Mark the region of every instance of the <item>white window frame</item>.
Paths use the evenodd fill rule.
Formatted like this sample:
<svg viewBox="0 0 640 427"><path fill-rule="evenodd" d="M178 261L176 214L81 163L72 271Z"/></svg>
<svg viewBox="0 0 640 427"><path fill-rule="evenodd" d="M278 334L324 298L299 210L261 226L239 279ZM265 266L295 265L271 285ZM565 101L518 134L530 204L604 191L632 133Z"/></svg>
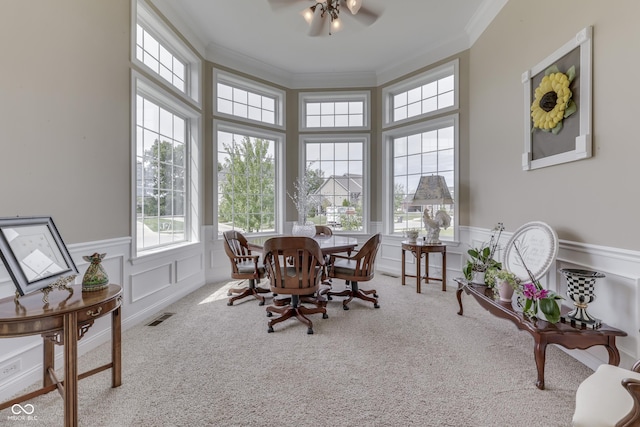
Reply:
<svg viewBox="0 0 640 427"><path fill-rule="evenodd" d="M285 119L286 97L286 92L277 88L263 84L214 68L213 71L213 110L215 115L219 117L243 122L251 125L256 124L273 128L275 129L284 130L286 125ZM219 111L218 107L217 84L222 83L227 85L261 95L275 98L275 123L273 124L225 113Z"/></svg>
<svg viewBox="0 0 640 427"><path fill-rule="evenodd" d="M131 60L136 66L152 75L167 89L176 95L195 103L197 107L201 107L201 75L202 61L149 6L144 0L132 1L133 9L131 48ZM185 74L185 92L181 91L163 78L136 57L136 46L137 24L139 24L173 55L184 63L186 67Z"/></svg>
<svg viewBox="0 0 640 427"><path fill-rule="evenodd" d="M454 241L459 241L459 219L460 215L459 204L459 183L460 179L459 166L459 116L457 113L417 123L383 132L382 136L383 146L386 161L383 170L383 177L382 182L384 183L383 192L383 209L382 215L383 225L383 233L386 235L399 235L394 230L393 224L394 218L393 206L394 188L394 179L393 162L394 158L393 147L393 142L395 138L412 135L417 133L428 132L446 127L453 126L454 130L454 172L455 178L454 187L454 207L455 211L454 220Z"/></svg>
<svg viewBox="0 0 640 427"><path fill-rule="evenodd" d="M280 234L284 233L285 209L284 185L285 167L284 149L286 142L284 133L265 129L247 125L239 124L217 119L213 119L213 160L214 170L213 174L215 182L213 186L214 195L213 200L214 228L213 239L217 240L221 239L218 216L218 186L216 178L218 174L218 141L217 136L219 131L238 133L244 134L258 138L266 138L274 141L275 145L274 150L276 167L275 198L276 202L275 211L275 232L254 233L250 233L246 235L257 235Z"/></svg>
<svg viewBox="0 0 640 427"><path fill-rule="evenodd" d="M456 59L408 79L382 89L383 118L383 128L414 122L445 113L455 111L459 109L459 59ZM426 84L430 83L453 74L454 78L454 104L450 106L400 120L393 121L393 114L394 108L393 99L395 95L399 94Z"/></svg>
<svg viewBox="0 0 640 427"><path fill-rule="evenodd" d="M340 91L336 92L299 92L299 131L330 131L334 132L370 130L371 115L370 100L371 95L369 91ZM351 101L363 102L363 126L341 127L307 127L306 112L307 103L312 102L348 102Z"/></svg>
<svg viewBox="0 0 640 427"><path fill-rule="evenodd" d="M371 204L370 183L371 176L370 173L370 135L359 133L342 133L338 134L308 134L300 135L299 140L299 154L298 175L305 173L306 161L306 143L327 143L352 142L359 142L363 143L363 191L364 202L362 205L362 231L336 231L336 234L367 234L370 227L370 208Z"/></svg>
<svg viewBox="0 0 640 427"><path fill-rule="evenodd" d="M200 169L197 165L201 150L201 136L200 129L201 113L186 103L177 99L155 82L138 72L132 71L131 121L132 125L131 139L132 161L132 171L131 190L132 198L131 202L132 210L132 258L136 258L185 246L199 241L198 228L191 225L199 223L199 201L192 196L197 193L197 189L200 185ZM186 152L185 197L186 201L185 218L185 241L168 244L145 249L137 247L137 215L136 211L137 197L137 169L136 165L137 153L137 95L142 95L156 104L177 114L186 119L186 139L185 144Z"/></svg>

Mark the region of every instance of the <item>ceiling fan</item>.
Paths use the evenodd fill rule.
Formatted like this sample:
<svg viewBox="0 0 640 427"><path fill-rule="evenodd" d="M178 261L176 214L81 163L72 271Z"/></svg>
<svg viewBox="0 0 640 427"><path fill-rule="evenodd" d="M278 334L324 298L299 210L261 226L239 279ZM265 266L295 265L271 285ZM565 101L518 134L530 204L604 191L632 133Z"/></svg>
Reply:
<svg viewBox="0 0 640 427"><path fill-rule="evenodd" d="M372 24L379 18L379 13L371 9L362 6L363 0L272 0L268 0L272 8L276 9L302 2L308 3L312 1L314 4L306 8L301 11L302 16L309 25L309 30L308 34L311 36L317 36L321 34L324 27L329 26L329 35L342 29L342 22L340 18L340 13L345 9L340 9L346 7L351 13L343 13L343 15L350 16L367 26Z"/></svg>

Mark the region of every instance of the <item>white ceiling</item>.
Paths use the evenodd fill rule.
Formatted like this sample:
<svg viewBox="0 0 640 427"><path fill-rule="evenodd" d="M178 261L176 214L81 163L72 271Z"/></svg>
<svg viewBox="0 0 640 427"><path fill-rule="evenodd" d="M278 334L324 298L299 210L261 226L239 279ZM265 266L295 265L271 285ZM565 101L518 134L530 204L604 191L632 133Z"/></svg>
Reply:
<svg viewBox="0 0 640 427"><path fill-rule="evenodd" d="M346 7L341 8L342 30L332 35L325 33L318 37L307 36L308 26L299 12L313 4L315 0L290 0L290 5L273 9L267 0L151 0L166 17L181 31L206 59L216 63L238 69L292 88L301 87L318 87L347 85L354 86L378 85L470 47L508 0L363 0L363 8L378 11L381 16L371 25L367 27L354 18Z"/></svg>

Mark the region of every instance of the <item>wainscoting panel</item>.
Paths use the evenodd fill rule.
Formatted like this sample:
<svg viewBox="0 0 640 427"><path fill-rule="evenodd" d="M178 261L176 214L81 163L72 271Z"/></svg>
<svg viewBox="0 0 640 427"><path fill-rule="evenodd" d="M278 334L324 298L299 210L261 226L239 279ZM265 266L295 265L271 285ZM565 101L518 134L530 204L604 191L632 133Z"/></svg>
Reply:
<svg viewBox="0 0 640 427"><path fill-rule="evenodd" d="M172 283L172 271L173 263L167 263L167 264L155 266L147 270L136 273L131 275L131 286L130 291L131 297L130 301L133 303L139 300L147 297L155 293L159 292L163 289L169 287Z"/></svg>
<svg viewBox="0 0 640 427"><path fill-rule="evenodd" d="M180 259L176 261L176 281L179 282L184 280L192 276L202 274L203 272L203 254L197 254L186 258Z"/></svg>

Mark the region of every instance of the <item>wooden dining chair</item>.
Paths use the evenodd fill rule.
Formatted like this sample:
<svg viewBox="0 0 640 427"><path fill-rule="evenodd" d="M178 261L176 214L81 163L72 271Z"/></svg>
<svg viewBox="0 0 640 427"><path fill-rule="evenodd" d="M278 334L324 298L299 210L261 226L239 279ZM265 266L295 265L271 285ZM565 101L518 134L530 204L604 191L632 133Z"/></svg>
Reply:
<svg viewBox="0 0 640 427"><path fill-rule="evenodd" d="M334 235L332 230L329 226L323 225L317 225L315 226L316 232L316 236L330 236Z"/></svg>
<svg viewBox="0 0 640 427"><path fill-rule="evenodd" d="M263 248L265 272L270 281L270 288L273 293L279 295L290 295L289 303L285 306L273 305L266 307L267 317L272 317L273 313L281 314L278 318L273 319L268 322L268 332L274 332L273 326L293 316L308 326L307 333L313 334L313 322L305 315L323 313L323 318L328 318L325 300L318 292L324 260L321 250L317 242L311 238L305 237L292 237L288 236L270 238L265 242ZM316 306L312 308L303 306L301 302L311 302Z"/></svg>
<svg viewBox="0 0 640 427"><path fill-rule="evenodd" d="M322 279L322 283L326 287L320 291L324 294L328 292L331 287L331 280L328 276L328 270L329 266L330 256L324 255L325 263L323 270ZM333 231L329 226L323 225L315 225L316 232L316 236L324 236L328 237L333 235Z"/></svg>
<svg viewBox="0 0 640 427"><path fill-rule="evenodd" d="M232 297L228 300L227 305L231 306L235 301L252 295L260 301L259 305L265 305L265 297L259 294L271 292L269 290L256 285L265 274L264 266L260 261L260 255L253 255L250 250L246 238L239 232L235 230L231 230L223 232L225 252L229 258L231 265L231 279L247 280L248 286L241 288L230 288L227 295ZM238 295L232 296L234 294Z"/></svg>
<svg viewBox="0 0 640 427"><path fill-rule="evenodd" d="M355 298L360 299L374 303L374 308L379 308L377 299L378 297L376 290L363 290L359 289L359 282L370 281L374 276L374 272L376 256L380 246L381 240L381 234L379 233L370 238L362 247L359 251L355 252L352 256L346 256L335 254L331 256L328 277L345 280L348 288L344 291L338 292L329 291L327 295L330 300L332 296L348 296L343 302L343 310L349 310L348 304Z"/></svg>

